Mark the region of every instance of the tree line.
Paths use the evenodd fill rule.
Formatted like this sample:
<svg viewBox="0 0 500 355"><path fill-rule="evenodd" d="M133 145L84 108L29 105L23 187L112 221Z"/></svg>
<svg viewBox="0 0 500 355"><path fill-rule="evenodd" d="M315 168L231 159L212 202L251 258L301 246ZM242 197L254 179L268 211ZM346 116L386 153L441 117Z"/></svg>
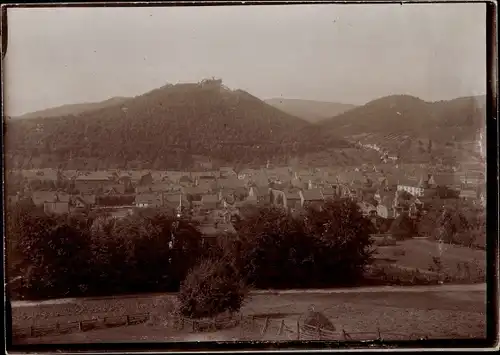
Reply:
<svg viewBox="0 0 500 355"><path fill-rule="evenodd" d="M52 216L27 206L18 206L9 210L6 217L7 247L7 279L11 281L21 275L9 288L12 297L34 299L153 292L177 291L190 270L208 260L220 261L236 270L245 284L260 288L332 287L357 282L363 277L363 269L371 260L369 235L372 231L371 222L364 218L356 205L348 200L326 202L322 211L306 210L299 216L293 216L278 208L266 207L254 209L236 223L237 234L206 238L200 232L195 222L187 218L178 218L169 212L149 211L118 219L105 216L75 215Z"/></svg>

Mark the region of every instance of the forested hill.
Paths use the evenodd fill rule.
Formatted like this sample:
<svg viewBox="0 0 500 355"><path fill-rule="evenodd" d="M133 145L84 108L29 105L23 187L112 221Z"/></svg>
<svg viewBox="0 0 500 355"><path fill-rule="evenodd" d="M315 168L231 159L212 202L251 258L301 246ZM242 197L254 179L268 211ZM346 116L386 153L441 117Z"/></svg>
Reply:
<svg viewBox="0 0 500 355"><path fill-rule="evenodd" d="M359 134L368 132L401 133L409 134L415 137L426 137L435 139L464 140L474 139L475 132L485 125L485 96L466 97L443 101L433 102L427 102L415 97L407 95L393 95L371 101L366 104L321 122L323 127L346 136Z"/></svg>
<svg viewBox="0 0 500 355"><path fill-rule="evenodd" d="M94 110L100 109L118 104L124 103L128 98L124 97L114 97L107 100L101 102L89 103L71 104L60 106L38 111L33 112L22 115L16 117L12 117L12 119L22 119L39 118L54 117L72 115L77 115Z"/></svg>
<svg viewBox="0 0 500 355"><path fill-rule="evenodd" d="M225 87L220 80L206 80L200 83L168 85L145 94L101 109L84 112L76 116L68 115L51 118L9 120L6 129L8 136L6 144L7 157L13 165L65 165L69 162L80 161L84 164L94 161L100 162L97 167L113 167L126 168L138 162L152 168L179 168L191 166L196 155L225 163L241 164L265 163L269 158L276 162L287 161L290 157L324 149L350 146L347 142L329 133L324 134L322 128L280 111L242 90L231 90Z"/></svg>
<svg viewBox="0 0 500 355"><path fill-rule="evenodd" d="M486 113L486 96L466 97L436 102L427 102L415 97L407 95L393 95L374 100L366 104L319 123L326 132L332 132L352 141L359 141L364 144L376 144L394 155L398 155L403 161L412 162L419 162L440 161L441 163L453 165L460 162L482 159L477 150L477 145L480 131L484 130Z"/></svg>

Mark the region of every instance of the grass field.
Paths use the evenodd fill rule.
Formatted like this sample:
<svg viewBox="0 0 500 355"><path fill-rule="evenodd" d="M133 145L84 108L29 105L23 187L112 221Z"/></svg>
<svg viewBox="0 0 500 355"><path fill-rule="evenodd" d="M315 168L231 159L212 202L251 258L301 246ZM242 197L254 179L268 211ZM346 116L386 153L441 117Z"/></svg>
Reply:
<svg viewBox="0 0 500 355"><path fill-rule="evenodd" d="M258 328L239 327L212 333L193 333L189 330L176 331L156 323L54 336L49 336L24 340L30 343L50 343L172 341L224 340L288 340L290 335L276 335L282 318L287 326L293 328L303 317L311 305L331 319L339 331L344 328L347 332L383 332L394 332L411 335L416 334L433 338L485 338L486 298L484 291L441 292L403 292L386 292L322 294L310 294L306 293L271 295L253 295L242 309L243 315L258 315L271 317L268 331L261 335ZM171 299L158 296L149 297L149 301L131 298L125 300L113 299L89 301L78 305L55 305L44 309L45 321L74 317L74 311L79 308L81 312L92 309L106 310L120 314L149 311L160 315L169 311ZM27 319L40 312L39 308L24 307L13 311L17 320ZM37 316L38 322L42 321L41 316Z"/></svg>
<svg viewBox="0 0 500 355"><path fill-rule="evenodd" d="M438 242L423 239L410 239L412 240L399 241L395 246L377 246L377 258L391 259L399 266L423 270L428 270L433 263L433 257L440 257L445 272L456 273L459 268L458 263L468 263L472 274L477 274L484 271L486 266L486 251L480 250L449 244L443 244L440 251Z"/></svg>

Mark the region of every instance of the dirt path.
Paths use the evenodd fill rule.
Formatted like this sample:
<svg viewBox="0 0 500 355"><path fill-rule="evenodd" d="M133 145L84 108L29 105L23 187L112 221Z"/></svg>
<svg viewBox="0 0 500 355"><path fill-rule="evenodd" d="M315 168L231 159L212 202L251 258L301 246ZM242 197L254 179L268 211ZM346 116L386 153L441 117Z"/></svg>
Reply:
<svg viewBox="0 0 500 355"><path fill-rule="evenodd" d="M263 290L253 291L250 295L264 295L268 294L273 295L313 294L365 293L384 292L449 292L460 291L464 292L473 291L486 291L486 283L479 284L453 285L419 286L389 286L367 287L352 288L332 289L309 289L299 290L295 289L289 290ZM59 299L40 301L12 301L12 307L31 307L41 305L46 305L69 304L85 301L94 300L99 300L102 298L66 298L64 299ZM154 297L162 294L142 294L138 295L133 295L110 297L104 297L101 299L110 299L131 298L135 297L146 298L150 296Z"/></svg>

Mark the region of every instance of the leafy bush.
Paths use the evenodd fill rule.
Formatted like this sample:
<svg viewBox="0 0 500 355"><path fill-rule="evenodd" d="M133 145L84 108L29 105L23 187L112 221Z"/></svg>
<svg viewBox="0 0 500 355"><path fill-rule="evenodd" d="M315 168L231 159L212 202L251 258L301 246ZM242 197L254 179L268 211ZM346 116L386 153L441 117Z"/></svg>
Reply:
<svg viewBox="0 0 500 355"><path fill-rule="evenodd" d="M237 270L231 265L220 260L205 259L198 265L191 270L181 285L179 295L180 311L182 315L194 318L212 317L227 311L232 313L239 311L248 292L248 288Z"/></svg>

